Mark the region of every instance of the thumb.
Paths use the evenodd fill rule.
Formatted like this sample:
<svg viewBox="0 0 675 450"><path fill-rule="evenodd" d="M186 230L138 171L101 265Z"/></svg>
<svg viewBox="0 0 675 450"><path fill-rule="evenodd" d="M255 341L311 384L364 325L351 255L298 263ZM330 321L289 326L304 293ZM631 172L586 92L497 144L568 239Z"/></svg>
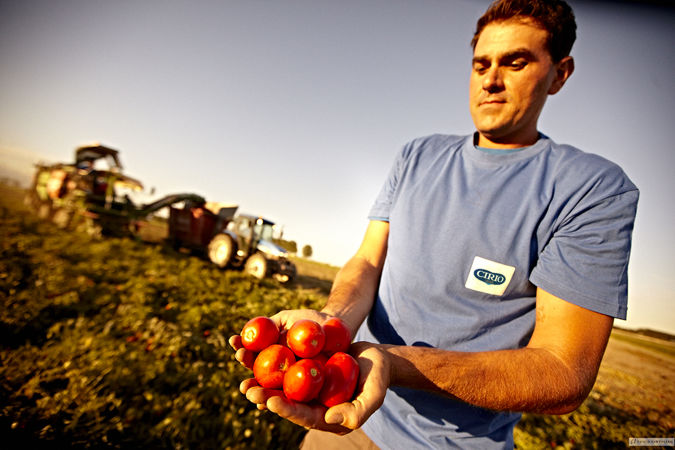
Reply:
<svg viewBox="0 0 675 450"><path fill-rule="evenodd" d="M357 399L353 402L340 404L330 408L326 412L324 417L325 423L340 425L353 430L359 428L372 413L373 412L367 413L363 405Z"/></svg>
<svg viewBox="0 0 675 450"><path fill-rule="evenodd" d="M336 407L332 407L326 411L324 418L326 423L331 424L341 425L344 420L344 415L340 412L340 408Z"/></svg>

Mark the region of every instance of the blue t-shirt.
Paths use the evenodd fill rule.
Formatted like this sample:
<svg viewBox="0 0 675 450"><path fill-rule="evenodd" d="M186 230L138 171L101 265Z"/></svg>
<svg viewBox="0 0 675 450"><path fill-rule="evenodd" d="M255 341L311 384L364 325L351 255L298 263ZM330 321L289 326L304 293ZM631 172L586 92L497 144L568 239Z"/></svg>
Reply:
<svg viewBox="0 0 675 450"><path fill-rule="evenodd" d="M388 250L374 307L355 338L359 340L401 345L425 346L458 351L485 351L525 347L532 333L535 321L535 296L537 287L584 308L619 318L626 318L627 294L627 270L631 238L639 190L615 163L569 146L556 144L544 135L533 146L514 152L487 153L474 148L473 136L434 135L412 141L402 149L368 217L372 220L389 221ZM428 392L394 387L388 390L384 404L362 427L373 441L383 448L500 448L513 446L513 427L521 415L489 411Z"/></svg>

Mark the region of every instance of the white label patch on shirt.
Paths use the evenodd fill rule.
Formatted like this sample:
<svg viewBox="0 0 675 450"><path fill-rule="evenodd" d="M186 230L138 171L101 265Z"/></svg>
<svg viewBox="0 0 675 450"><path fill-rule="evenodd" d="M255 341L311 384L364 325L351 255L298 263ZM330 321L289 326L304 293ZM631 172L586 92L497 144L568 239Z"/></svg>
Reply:
<svg viewBox="0 0 675 450"><path fill-rule="evenodd" d="M506 265L477 256L476 256L471 267L465 286L466 288L489 294L501 296L505 291L515 271L515 267Z"/></svg>

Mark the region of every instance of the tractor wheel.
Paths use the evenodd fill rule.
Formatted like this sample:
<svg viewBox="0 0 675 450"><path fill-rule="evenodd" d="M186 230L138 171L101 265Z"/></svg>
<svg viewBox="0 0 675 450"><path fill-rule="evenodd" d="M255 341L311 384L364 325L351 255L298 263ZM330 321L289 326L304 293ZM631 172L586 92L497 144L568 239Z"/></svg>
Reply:
<svg viewBox="0 0 675 450"><path fill-rule="evenodd" d="M233 239L228 234L217 234L211 241L208 246L208 255L210 260L216 265L222 268L226 267L232 258L234 247Z"/></svg>
<svg viewBox="0 0 675 450"><path fill-rule="evenodd" d="M260 253L256 253L249 257L246 263L244 268L245 272L259 279L263 279L267 276L268 268L268 263L264 256Z"/></svg>

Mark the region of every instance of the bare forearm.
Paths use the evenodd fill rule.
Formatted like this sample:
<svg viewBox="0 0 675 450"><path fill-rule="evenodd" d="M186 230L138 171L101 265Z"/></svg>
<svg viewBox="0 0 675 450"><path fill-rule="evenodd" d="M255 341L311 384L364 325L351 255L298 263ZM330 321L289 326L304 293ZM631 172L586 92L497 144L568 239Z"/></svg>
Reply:
<svg viewBox="0 0 675 450"><path fill-rule="evenodd" d="M470 353L453 352L430 348L395 346L384 346L384 350L390 355L392 363L392 385L423 389L450 396L471 404L492 410L531 412L559 414L574 410L585 398L594 382L583 377L580 372L571 370L557 357L545 349L537 348Z"/></svg>
<svg viewBox="0 0 675 450"><path fill-rule="evenodd" d="M330 315L339 317L346 322L353 335L368 314L373 304L380 276L380 269L370 264L366 259L356 256L347 262L337 274L327 302L322 311Z"/></svg>

